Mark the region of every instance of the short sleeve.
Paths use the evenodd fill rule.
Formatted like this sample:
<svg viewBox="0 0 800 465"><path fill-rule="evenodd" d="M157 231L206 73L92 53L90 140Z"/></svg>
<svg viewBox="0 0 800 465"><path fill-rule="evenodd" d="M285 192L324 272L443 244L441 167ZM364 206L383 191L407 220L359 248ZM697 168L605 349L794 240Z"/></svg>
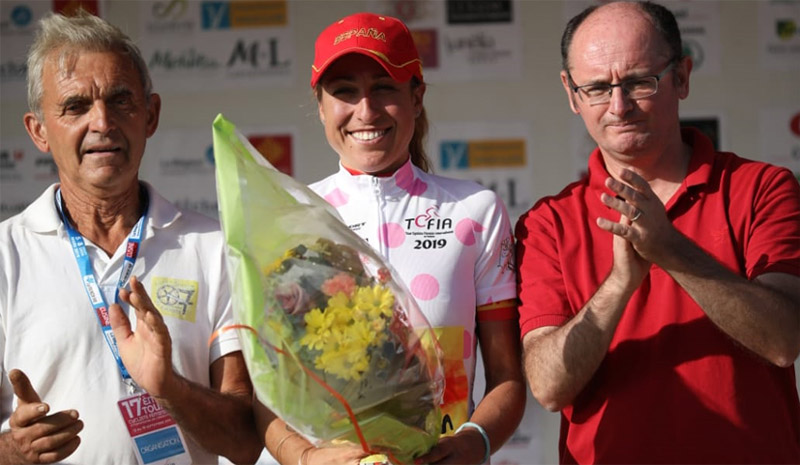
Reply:
<svg viewBox="0 0 800 465"><path fill-rule="evenodd" d="M516 298L516 277L514 244L509 217L505 207L501 199L491 191L484 192L491 195L492 201L487 210L484 230L482 231L483 245L482 251L475 265L476 304L479 306Z"/></svg>
<svg viewBox="0 0 800 465"><path fill-rule="evenodd" d="M210 359L212 362L225 355L241 350L241 346L236 330L229 330L234 323L230 287L228 273L224 253L220 253L220 277L213 284L218 287L217 292L217 300L214 313L214 332L215 336L210 346Z"/></svg>
<svg viewBox="0 0 800 465"><path fill-rule="evenodd" d="M800 186L790 171L783 168L771 167L758 183L756 195L753 200L754 218L750 225L745 251L745 263L748 280L769 272L779 272L800 276Z"/></svg>
<svg viewBox="0 0 800 465"><path fill-rule="evenodd" d="M521 336L538 327L561 325L573 316L568 302L557 245L557 233L554 215L546 203L540 202L519 219L515 227L516 245L516 256L518 273L519 313Z"/></svg>

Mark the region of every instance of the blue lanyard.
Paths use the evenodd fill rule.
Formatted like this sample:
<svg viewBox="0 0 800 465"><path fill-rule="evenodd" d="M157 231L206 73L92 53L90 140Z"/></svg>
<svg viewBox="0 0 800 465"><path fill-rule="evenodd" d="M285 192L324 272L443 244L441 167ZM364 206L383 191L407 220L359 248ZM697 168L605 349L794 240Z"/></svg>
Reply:
<svg viewBox="0 0 800 465"><path fill-rule="evenodd" d="M69 236L71 245L81 274L84 287L104 337L113 355L125 383L132 388L134 383L126 369L120 356L115 338L111 327L107 304L93 271L83 237L71 225L64 212L60 187L56 194L56 205ZM113 298L115 303L119 303L119 289L127 284L132 272L138 253L143 233L149 206L146 190L145 189L144 212L132 230L128 238L124 260Z"/></svg>

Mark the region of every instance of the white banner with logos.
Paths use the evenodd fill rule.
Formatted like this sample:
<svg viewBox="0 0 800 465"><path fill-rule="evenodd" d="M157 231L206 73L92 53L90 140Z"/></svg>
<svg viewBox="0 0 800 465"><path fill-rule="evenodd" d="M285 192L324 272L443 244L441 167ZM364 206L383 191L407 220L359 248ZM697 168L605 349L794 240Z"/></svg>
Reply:
<svg viewBox="0 0 800 465"><path fill-rule="evenodd" d="M438 123L432 128L429 138L428 152L436 174L456 178L476 181L496 192L503 200L508 210L513 226L519 216L532 206L535 199L532 179L534 179L530 135L532 131L528 124L519 122L470 122L454 123Z"/></svg>
<svg viewBox="0 0 800 465"><path fill-rule="evenodd" d="M243 2L151 1L139 2L140 47L151 73L157 91L191 91L233 89L245 87L290 86L294 84L297 67L293 34L290 26L291 2L284 0L259 0Z"/></svg>
<svg viewBox="0 0 800 465"><path fill-rule="evenodd" d="M45 190L47 186L58 181L56 166L50 154L40 152L27 135L18 137L0 137L0 221L10 217L22 211Z"/></svg>
<svg viewBox="0 0 800 465"><path fill-rule="evenodd" d="M423 63L423 73L427 82L482 80L486 79L505 80L522 78L522 35L518 0L421 1L395 0L368 0L367 10L396 17L406 23L413 36Z"/></svg>
<svg viewBox="0 0 800 465"><path fill-rule="evenodd" d="M762 68L781 70L800 70L800 0L771 0L758 2L758 25L760 60Z"/></svg>

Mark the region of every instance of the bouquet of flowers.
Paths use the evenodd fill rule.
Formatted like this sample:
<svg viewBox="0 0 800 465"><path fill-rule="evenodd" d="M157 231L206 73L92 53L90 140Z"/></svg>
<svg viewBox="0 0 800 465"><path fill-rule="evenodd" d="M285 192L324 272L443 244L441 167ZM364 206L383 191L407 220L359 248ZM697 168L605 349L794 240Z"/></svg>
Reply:
<svg viewBox="0 0 800 465"><path fill-rule="evenodd" d="M429 325L406 288L370 246L345 226L334 209L307 187L277 171L220 114L213 123L214 145L220 215L226 239L235 317L248 369L259 401L317 446L330 446L346 440L361 445L367 453L383 452L395 463L407 463L431 448L438 441L444 380L440 348Z"/></svg>

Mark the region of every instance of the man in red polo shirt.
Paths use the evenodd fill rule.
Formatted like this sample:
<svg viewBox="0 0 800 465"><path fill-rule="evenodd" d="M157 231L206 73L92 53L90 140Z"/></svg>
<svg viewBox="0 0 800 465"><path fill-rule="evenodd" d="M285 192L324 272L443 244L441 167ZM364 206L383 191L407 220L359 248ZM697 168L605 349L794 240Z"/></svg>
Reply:
<svg viewBox="0 0 800 465"><path fill-rule="evenodd" d="M561 463L800 463L800 411L793 364L800 351L800 187L789 170L715 151L709 139L697 131L679 128L678 102L688 96L691 59L682 55L680 34L674 17L665 7L647 3L610 3L584 11L569 22L562 38L563 70L560 75L572 110L581 117L598 147L590 156L588 177L570 185L556 196L541 199L517 224L521 324L526 374L534 395L546 409L562 412L560 455Z"/></svg>

